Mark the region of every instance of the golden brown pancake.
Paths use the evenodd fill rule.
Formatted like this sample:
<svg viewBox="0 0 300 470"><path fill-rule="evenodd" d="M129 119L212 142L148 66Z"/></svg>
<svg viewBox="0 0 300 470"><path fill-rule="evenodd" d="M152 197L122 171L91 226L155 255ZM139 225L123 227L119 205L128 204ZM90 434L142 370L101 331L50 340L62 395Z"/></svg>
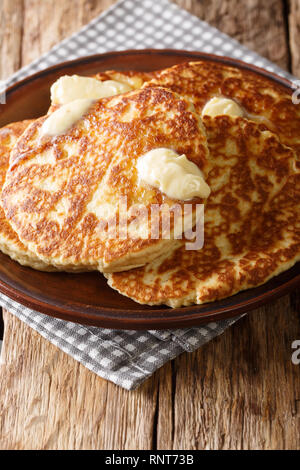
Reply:
<svg viewBox="0 0 300 470"><path fill-rule="evenodd" d="M173 148L180 154L184 154L206 174L208 169L206 139L202 124L191 103L160 87L154 87L99 100L90 109L68 132L55 138L45 137L41 139L40 129L47 117L38 118L25 132L11 154L11 166L7 173L6 182L2 195L2 201L6 216L22 242L44 262L51 264L59 269L72 270L94 269L105 270L122 270L145 264L171 248L173 240L144 238L139 232L123 240L119 238L110 239L109 222L114 217L119 218L118 207L119 197L126 197L129 211L142 203L147 209L154 203L167 205L173 208L174 202L156 189L137 182L136 160L149 150L159 147ZM132 212L130 221L132 227L139 217ZM144 233L148 227L145 223L139 227ZM107 212L107 205L113 208Z"/></svg>
<svg viewBox="0 0 300 470"><path fill-rule="evenodd" d="M49 271L55 268L44 263L32 252L30 252L20 240L10 225L1 207L0 208L0 250L22 264L36 269ZM9 165L9 159L10 153L17 140L34 120L24 120L26 121L16 122L6 126L0 130L0 193L5 181L6 172ZM152 73L148 73L129 71L119 72L112 70L96 74L94 77L101 81L108 80L116 80L129 85L134 89L140 88L144 82L156 76ZM50 107L49 113L58 107Z"/></svg>
<svg viewBox="0 0 300 470"><path fill-rule="evenodd" d="M153 305L164 304L174 307L209 302L233 295L239 291L263 284L269 279L294 265L300 258L300 166L295 157L295 152L281 143L276 135L272 133L264 126L242 118L232 118L228 116L220 116L213 119L205 116L204 123L207 131L210 156L214 165L207 179L212 191L205 208L205 229L204 247L197 251L187 251L184 243L170 255L163 256L144 267L125 273L115 273L107 275L109 285L121 293L140 303Z"/></svg>
<svg viewBox="0 0 300 470"><path fill-rule="evenodd" d="M144 83L150 80L156 78L157 72L128 71L122 71L108 70L110 71L100 72L93 77L101 81L112 80L118 81L126 84L132 87L132 89L138 89L142 87Z"/></svg>
<svg viewBox="0 0 300 470"><path fill-rule="evenodd" d="M238 102L246 112L249 119L262 122L277 135L282 143L295 149L299 159L300 151L300 106L293 104L291 97L282 86L267 78L250 71L228 66L220 63L209 61L199 61L197 62L183 63L156 73L156 77L143 86L150 86L157 85L165 87L192 101L197 111L200 115L205 104L214 96L222 96L233 99Z"/></svg>
<svg viewBox="0 0 300 470"><path fill-rule="evenodd" d="M53 267L50 267L44 263L35 255L31 252L22 244L17 235L12 228L6 218L2 208L0 205L0 250L23 265L32 267L41 270L53 270ZM9 160L10 152L17 140L23 133L26 129L33 121L29 120L26 120L21 122L15 122L0 129L0 191L1 191L5 181L6 172L9 165Z"/></svg>

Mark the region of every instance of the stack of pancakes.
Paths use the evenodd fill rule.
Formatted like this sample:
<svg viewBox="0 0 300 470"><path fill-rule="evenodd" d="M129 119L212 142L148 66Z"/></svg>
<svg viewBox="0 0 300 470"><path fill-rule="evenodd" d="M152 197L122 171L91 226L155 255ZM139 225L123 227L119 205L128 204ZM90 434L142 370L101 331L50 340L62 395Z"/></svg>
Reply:
<svg viewBox="0 0 300 470"><path fill-rule="evenodd" d="M0 183L2 190L0 214L0 250L20 263L35 269L50 271L62 270L71 272L97 270L104 274L112 288L140 303L152 305L164 304L174 307L213 301L262 284L272 277L294 265L300 258L300 107L294 104L284 88L257 74L214 62L205 61L182 64L152 73L110 71L98 74L95 78L100 81L115 80L131 87L129 92L96 100L86 114L62 135L41 138L42 125L58 106L52 104L47 115L36 120L13 123L0 130ZM193 198L191 205L204 204L204 245L200 248L187 251L185 238L171 218L170 238L164 238L161 232L153 239L149 222L138 216L137 207L142 206L148 209L154 204L172 209L175 203L183 206L184 201L172 199L156 187L151 186L138 179L137 162L140 157L156 148L168 148L184 155L200 169L211 190L209 198ZM203 108L214 97L230 98L240 106L243 115L202 115ZM121 231L120 198L125 198L131 222L125 236L109 236L110 220L114 220ZM196 219L191 216L188 229L193 229Z"/></svg>

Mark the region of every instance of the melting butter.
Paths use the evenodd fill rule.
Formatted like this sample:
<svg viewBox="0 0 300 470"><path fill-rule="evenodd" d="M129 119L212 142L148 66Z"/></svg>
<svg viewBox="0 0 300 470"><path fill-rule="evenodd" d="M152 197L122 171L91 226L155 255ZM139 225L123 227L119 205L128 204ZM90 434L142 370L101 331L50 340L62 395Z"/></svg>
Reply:
<svg viewBox="0 0 300 470"><path fill-rule="evenodd" d="M202 116L207 115L213 117L220 115L228 115L234 117L243 116L244 114L243 109L233 100L228 98L222 97L213 97L206 103L202 111Z"/></svg>
<svg viewBox="0 0 300 470"><path fill-rule="evenodd" d="M139 178L152 186L157 188L171 198L181 200L188 200L196 197L207 198L210 193L210 189L204 179L202 172L194 163L187 159L185 155L180 155L176 152L167 148L160 148L149 151L137 160L137 167Z"/></svg>
<svg viewBox="0 0 300 470"><path fill-rule="evenodd" d="M66 75L59 78L51 87L51 98L52 104L60 104L62 105L78 99L91 99L95 100L128 92L133 89L127 84L114 80L100 81L94 78L75 75L70 76Z"/></svg>
<svg viewBox="0 0 300 470"><path fill-rule="evenodd" d="M75 123L81 119L84 114L86 114L89 109L93 104L94 100L90 99L78 99L73 101L62 106L52 113L44 122L41 128L41 135L56 136L61 135L68 131Z"/></svg>
<svg viewBox="0 0 300 470"><path fill-rule="evenodd" d="M265 124L269 128L274 131L275 130L274 126L268 118L262 115L258 115L250 113L245 109L240 106L233 100L223 97L214 97L207 102L202 111L202 117L206 115L213 117L220 115L229 115L233 117L237 117L239 116L244 118L255 122Z"/></svg>

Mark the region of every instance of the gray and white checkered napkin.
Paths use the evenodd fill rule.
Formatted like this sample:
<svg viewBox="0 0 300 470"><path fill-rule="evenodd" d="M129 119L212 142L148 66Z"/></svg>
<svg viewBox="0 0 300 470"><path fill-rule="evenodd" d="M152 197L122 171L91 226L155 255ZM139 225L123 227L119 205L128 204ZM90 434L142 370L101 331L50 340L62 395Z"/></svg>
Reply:
<svg viewBox="0 0 300 470"><path fill-rule="evenodd" d="M264 68L289 78L292 76L222 33L166 0L122 0L94 20L80 31L57 45L49 52L14 74L5 84L9 86L26 76L60 62L92 54L116 50L154 48L167 48L196 50L234 57ZM238 319L206 324L200 328L160 331L138 331L112 330L80 325L50 317L23 307L0 293L0 304L21 319L47 339L97 374L129 390L135 388L165 363L185 351L192 352L221 333Z"/></svg>

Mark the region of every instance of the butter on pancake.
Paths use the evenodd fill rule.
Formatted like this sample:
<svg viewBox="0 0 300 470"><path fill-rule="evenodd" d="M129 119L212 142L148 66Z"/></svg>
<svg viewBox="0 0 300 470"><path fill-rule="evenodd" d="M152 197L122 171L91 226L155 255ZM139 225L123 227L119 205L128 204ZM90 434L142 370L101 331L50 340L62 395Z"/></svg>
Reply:
<svg viewBox="0 0 300 470"><path fill-rule="evenodd" d="M203 108L201 113L202 117L207 116L213 117L221 115L228 115L233 117L236 116L242 116L245 114L242 109L234 100L220 96L217 96L212 98L207 102Z"/></svg>
<svg viewBox="0 0 300 470"><path fill-rule="evenodd" d="M171 198L185 201L190 200L196 197L204 198L208 198L211 190L205 181L202 173L196 164L187 159L185 155L180 155L172 149L162 148L158 148L150 151L139 158L137 163L138 175L140 179L157 188Z"/></svg>
<svg viewBox="0 0 300 470"><path fill-rule="evenodd" d="M50 114L60 106L65 105L79 99L86 99L95 100L128 92L136 89L140 89L145 82L155 78L156 72L147 72L124 71L122 72L111 70L104 72L100 72L93 76L66 75L62 76L53 83L50 88L51 104L47 114Z"/></svg>
<svg viewBox="0 0 300 470"><path fill-rule="evenodd" d="M41 128L40 133L41 137L49 136L53 137L65 134L68 130L82 118L88 111L93 104L95 100L88 98L82 99L76 99L61 106L54 110L47 118L44 122Z"/></svg>
<svg viewBox="0 0 300 470"><path fill-rule="evenodd" d="M140 222L138 211L140 204L149 210L152 204L164 204L171 209L177 203L184 203L170 198L158 189L139 181L136 165L139 157L158 147L173 149L179 154L183 154L200 169L205 179L209 169L207 142L203 125L190 102L163 88L152 87L94 101L88 111L65 132L59 135L40 138L40 130L49 116L38 119L27 129L14 148L2 195L2 202L6 215L22 242L44 262L65 270L98 269L102 271L120 271L143 265L165 252L169 252L173 244L172 236L174 228L171 223L171 239L151 239L151 231L147 220ZM111 237L111 220L115 218L117 229L120 229L119 198L126 198L130 220L129 237ZM204 202L204 198L195 198L194 202ZM113 207L114 211L108 212L106 207Z"/></svg>
<svg viewBox="0 0 300 470"><path fill-rule="evenodd" d="M277 135L282 143L294 149L297 153L298 159L300 155L300 106L293 104L291 94L287 93L286 88L263 76L248 70L244 70L237 67L233 67L214 61L205 60L196 62L182 63L156 73L155 78L148 82L144 83L145 87L155 85L165 87L192 101L198 114L202 114L204 108L209 104L211 99L222 96L224 98L232 100L243 110L244 117L262 124Z"/></svg>
<svg viewBox="0 0 300 470"><path fill-rule="evenodd" d="M207 182L211 189L211 194L205 206L204 219L204 247L200 250L186 250L185 241L180 241L181 247L174 249L172 254L167 253L145 266L126 273L115 273L107 275L109 285L120 293L140 303L152 305L166 304L173 307L210 302L230 296L242 290L258 286L294 265L300 258L300 165L293 150L280 143L279 138L264 126L240 117L223 116L212 118L204 115L204 123L207 132L210 155L213 166L207 178Z"/></svg>
<svg viewBox="0 0 300 470"><path fill-rule="evenodd" d="M21 264L39 270L52 271L54 266L49 266L41 261L36 255L28 250L19 239L17 235L9 223L1 206L0 207L0 250ZM7 170L9 166L9 162L10 152L17 140L23 133L26 129L33 121L25 120L26 121L12 123L0 129L0 192L4 184Z"/></svg>
<svg viewBox="0 0 300 470"><path fill-rule="evenodd" d="M111 70L99 73L93 76L67 75L62 76L53 83L50 89L51 105L63 105L78 99L99 99L124 93L141 88L144 83L156 77L156 72L151 72L123 71L123 72Z"/></svg>
<svg viewBox="0 0 300 470"><path fill-rule="evenodd" d="M114 80L109 80L101 81L95 78L75 75L70 76L65 74L52 84L50 91L52 104L64 105L78 99L86 99L95 100L128 92L132 90L132 87L125 83Z"/></svg>

